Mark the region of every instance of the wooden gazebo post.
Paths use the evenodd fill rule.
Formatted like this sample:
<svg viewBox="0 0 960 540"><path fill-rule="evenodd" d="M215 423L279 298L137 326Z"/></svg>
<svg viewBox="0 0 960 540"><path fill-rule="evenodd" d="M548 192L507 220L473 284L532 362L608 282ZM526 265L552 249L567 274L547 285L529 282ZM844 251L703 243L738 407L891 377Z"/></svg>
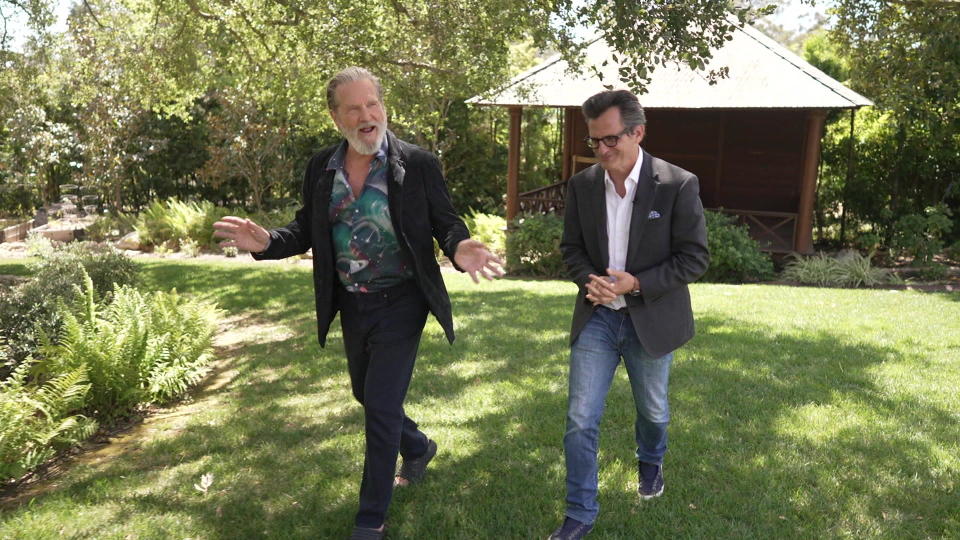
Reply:
<svg viewBox="0 0 960 540"><path fill-rule="evenodd" d="M812 228L813 206L816 187L821 137L827 111L819 110L810 110L807 119L807 130L804 153L803 172L798 210L797 227L794 249L801 253L809 253L813 251L812 238Z"/></svg>
<svg viewBox="0 0 960 540"><path fill-rule="evenodd" d="M508 161L506 220L509 224L516 217L519 212L519 180L521 141L521 130L522 110L522 106L509 106L510 121Z"/></svg>

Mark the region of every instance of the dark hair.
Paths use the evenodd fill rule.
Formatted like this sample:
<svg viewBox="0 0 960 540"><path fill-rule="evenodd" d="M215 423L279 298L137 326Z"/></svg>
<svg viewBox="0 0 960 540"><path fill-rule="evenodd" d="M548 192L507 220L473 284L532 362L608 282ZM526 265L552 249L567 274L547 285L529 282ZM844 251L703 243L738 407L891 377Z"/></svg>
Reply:
<svg viewBox="0 0 960 540"><path fill-rule="evenodd" d="M326 95L328 107L331 111L335 110L337 106L336 97L336 91L339 86L347 83L365 79L371 81L375 86L380 102L383 103L383 90L380 82L378 78L366 69L361 67L352 66L343 69L331 78L327 87Z"/></svg>
<svg viewBox="0 0 960 540"><path fill-rule="evenodd" d="M587 99L582 106L583 115L587 121L596 119L612 107L618 107L624 127L629 129L646 124L645 114L636 95L627 90L613 90L598 93Z"/></svg>

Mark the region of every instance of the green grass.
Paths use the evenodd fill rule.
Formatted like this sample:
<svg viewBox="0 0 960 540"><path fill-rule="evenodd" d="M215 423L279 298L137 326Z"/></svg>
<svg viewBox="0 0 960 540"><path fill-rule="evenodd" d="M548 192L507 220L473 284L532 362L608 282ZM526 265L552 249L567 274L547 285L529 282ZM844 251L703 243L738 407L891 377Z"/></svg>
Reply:
<svg viewBox="0 0 960 540"><path fill-rule="evenodd" d="M671 380L672 425L665 469L666 491L661 499L640 503L635 495L632 398L622 369L610 393L601 439L600 516L591 538L935 538L960 536L960 294L696 284L692 289L699 335L677 354ZM153 260L142 264L148 284L214 299L231 315L232 332L222 350L218 389L198 393L193 402L160 414L122 442L122 451L73 460L48 488L8 503L0 516L0 538L345 538L351 526L362 465L362 411L351 398L337 323L325 350L317 346L310 270L285 264L207 264ZM448 275L459 341L448 347L436 322L428 323L406 410L441 447L424 483L397 492L388 517L391 537L401 539L543 538L560 522L564 506L564 469L561 442L565 418L567 337L575 286L567 282L507 280L475 286L463 275ZM214 475L206 494L194 487L206 472Z"/></svg>

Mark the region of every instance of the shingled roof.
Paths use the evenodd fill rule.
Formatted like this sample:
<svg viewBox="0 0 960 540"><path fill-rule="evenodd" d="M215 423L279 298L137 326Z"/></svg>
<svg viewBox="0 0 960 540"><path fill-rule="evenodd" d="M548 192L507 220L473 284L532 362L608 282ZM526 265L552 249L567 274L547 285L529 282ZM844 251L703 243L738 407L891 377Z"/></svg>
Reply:
<svg viewBox="0 0 960 540"><path fill-rule="evenodd" d="M652 81L640 99L645 108L687 109L767 109L846 109L872 105L872 101L851 90L752 27L744 26L735 31L732 40L715 52L709 67L729 67L729 77L710 85L704 75L684 66L659 67L651 73ZM603 89L604 83L624 88L617 75L620 65L610 60L607 66L601 66L610 56L610 47L601 39L597 39L586 48L584 75L567 74L567 62L555 55L514 78L508 85L488 96L476 96L466 102L479 105L551 107L578 107L590 96ZM601 83L586 66L599 66L604 76Z"/></svg>

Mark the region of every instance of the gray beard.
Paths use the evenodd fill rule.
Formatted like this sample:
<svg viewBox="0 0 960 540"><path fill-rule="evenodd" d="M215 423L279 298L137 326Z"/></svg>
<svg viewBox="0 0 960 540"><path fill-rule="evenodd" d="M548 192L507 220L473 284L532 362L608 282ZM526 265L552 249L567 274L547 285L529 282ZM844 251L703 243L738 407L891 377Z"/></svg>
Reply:
<svg viewBox="0 0 960 540"><path fill-rule="evenodd" d="M341 133L347 140L349 145L358 153L362 155L375 155L382 145L386 132L386 122L382 123L376 123L360 126L355 130L350 131L341 129ZM365 143L359 136L359 129L375 124L379 135L373 143Z"/></svg>

